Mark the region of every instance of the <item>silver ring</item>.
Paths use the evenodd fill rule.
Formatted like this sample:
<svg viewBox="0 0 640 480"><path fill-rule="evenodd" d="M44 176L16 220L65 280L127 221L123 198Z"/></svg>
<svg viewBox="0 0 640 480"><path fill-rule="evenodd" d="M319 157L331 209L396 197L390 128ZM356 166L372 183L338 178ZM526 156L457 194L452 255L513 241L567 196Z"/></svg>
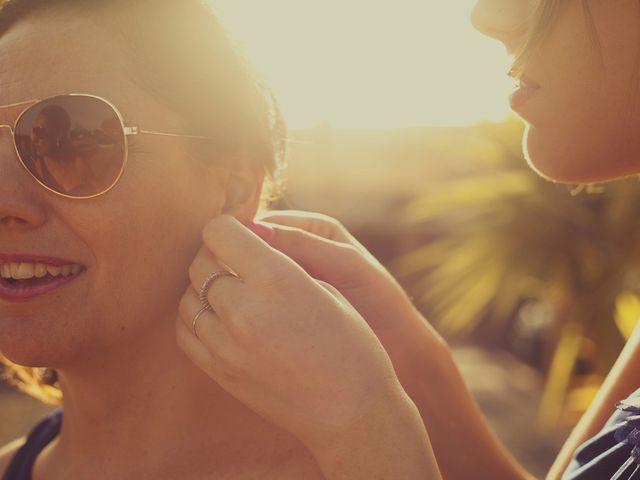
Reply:
<svg viewBox="0 0 640 480"><path fill-rule="evenodd" d="M240 278L232 272L225 270L220 270L212 273L205 279L200 289L199 297L203 308L208 308L213 310L207 298L209 290L214 281L222 277L227 276L232 276L236 278Z"/></svg>
<svg viewBox="0 0 640 480"><path fill-rule="evenodd" d="M197 331L197 322L201 315L205 312L212 309L209 307L202 307L196 314L193 319L192 324L192 329L195 336L199 339L199 337Z"/></svg>

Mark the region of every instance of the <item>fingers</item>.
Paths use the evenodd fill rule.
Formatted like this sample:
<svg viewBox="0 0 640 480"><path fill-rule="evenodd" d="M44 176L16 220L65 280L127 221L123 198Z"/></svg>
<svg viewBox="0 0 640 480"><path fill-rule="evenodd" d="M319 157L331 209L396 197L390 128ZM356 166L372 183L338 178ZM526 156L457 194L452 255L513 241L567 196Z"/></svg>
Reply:
<svg viewBox="0 0 640 480"><path fill-rule="evenodd" d="M297 228L327 239L345 243L351 243L354 239L344 227L336 220L326 215L316 213L301 211L290 210L288 211L279 211L267 212L260 216L260 221L282 225Z"/></svg>
<svg viewBox="0 0 640 480"><path fill-rule="evenodd" d="M269 241L270 245L292 259L314 278L326 281L330 283L352 271L362 260L356 247L347 243L343 243L312 234L303 229L279 225L274 227L274 232Z"/></svg>
<svg viewBox="0 0 640 480"><path fill-rule="evenodd" d="M193 333L191 327L187 326L182 315L180 315L176 323L176 328L177 342L179 346L196 365L203 370L210 376L217 376L216 370L216 366L219 362L214 356Z"/></svg>
<svg viewBox="0 0 640 480"><path fill-rule="evenodd" d="M279 228L285 227L289 227L302 230L312 235L336 242L349 245L358 251L371 262L377 263L377 261L373 256L338 220L323 214L300 211L276 211L264 213L260 216L259 221L266 222L275 230L276 235ZM269 239L269 244L272 244L272 239Z"/></svg>
<svg viewBox="0 0 640 480"><path fill-rule="evenodd" d="M228 215L222 215L210 221L203 230L203 237L204 243L212 255L219 262L227 266L249 284L255 279L260 280L275 274L293 277L304 272L293 262L284 255L273 248L233 217Z"/></svg>
<svg viewBox="0 0 640 480"><path fill-rule="evenodd" d="M207 310L201 314L194 325L193 320L202 307L197 293L189 288L181 300L179 307L179 314L176 329L178 344L194 363L211 376L219 380L228 380L233 376L229 374L234 370L233 366L236 362L234 350L236 343L225 322L215 311Z"/></svg>
<svg viewBox="0 0 640 480"><path fill-rule="evenodd" d="M243 281L242 279L231 276L220 276L210 283L207 293L207 299L214 310L223 318L227 318L230 314L229 307L242 301L243 291L238 288ZM209 275L215 272L226 271L230 271L230 268L217 261L207 247L203 246L200 249L189 269L189 275L191 283L191 290L199 301L200 292L203 284Z"/></svg>

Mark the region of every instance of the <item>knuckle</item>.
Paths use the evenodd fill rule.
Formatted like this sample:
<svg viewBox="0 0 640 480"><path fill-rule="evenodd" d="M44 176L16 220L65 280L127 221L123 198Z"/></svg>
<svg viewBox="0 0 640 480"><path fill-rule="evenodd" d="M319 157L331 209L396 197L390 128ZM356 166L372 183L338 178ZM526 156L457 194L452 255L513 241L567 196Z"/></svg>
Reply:
<svg viewBox="0 0 640 480"><path fill-rule="evenodd" d="M233 372L237 371L238 360L238 356L237 349L229 342L225 342L225 344L221 344L217 346L216 351L216 356L221 365L226 370Z"/></svg>
<svg viewBox="0 0 640 480"><path fill-rule="evenodd" d="M195 279L197 274L196 260L195 262L195 260L189 265L188 270L188 274L190 279Z"/></svg>
<svg viewBox="0 0 640 480"><path fill-rule="evenodd" d="M178 312L181 317L186 318L188 315L188 305L189 303L187 299L187 295L186 294L181 297L178 307Z"/></svg>
<svg viewBox="0 0 640 480"><path fill-rule="evenodd" d="M321 220L321 226L323 230L323 235L327 238L334 239L337 237L341 237L346 234L347 230L342 223L338 220L334 218L327 215L322 215Z"/></svg>
<svg viewBox="0 0 640 480"><path fill-rule="evenodd" d="M341 248L344 255L349 257L353 257L362 258L362 255L359 249L355 246L351 244L341 244L340 243L339 248Z"/></svg>
<svg viewBox="0 0 640 480"><path fill-rule="evenodd" d="M179 348L184 352L186 352L187 345L186 342L186 335L187 335L184 329L179 324L176 328L176 341Z"/></svg>
<svg viewBox="0 0 640 480"><path fill-rule="evenodd" d="M330 227L335 228L343 228L342 224L340 221L335 218L325 214L319 214L318 219L325 224Z"/></svg>
<svg viewBox="0 0 640 480"><path fill-rule="evenodd" d="M221 385L229 387L229 386L233 387L243 384L242 380L246 377L241 370L234 366L221 364L216 367L216 373L215 377Z"/></svg>
<svg viewBox="0 0 640 480"><path fill-rule="evenodd" d="M211 219L204 227L202 231L202 236L204 240L214 238L218 235L225 230L226 226L228 226L230 222L230 216L228 215L222 214Z"/></svg>
<svg viewBox="0 0 640 480"><path fill-rule="evenodd" d="M345 275L350 276L358 274L362 269L363 261L365 260L361 252L354 246L350 244L344 244L339 246L342 260L342 270Z"/></svg>
<svg viewBox="0 0 640 480"><path fill-rule="evenodd" d="M340 221L333 217L325 214L321 214L321 219L328 225L334 227L338 227L342 228L342 224Z"/></svg>
<svg viewBox="0 0 640 480"><path fill-rule="evenodd" d="M253 344L260 335L257 326L253 320L254 316L248 311L240 311L235 316L230 326L231 333L238 343L245 346Z"/></svg>
<svg viewBox="0 0 640 480"><path fill-rule="evenodd" d="M214 234L218 227L219 217L215 217L208 221L203 228L202 233L203 238L206 238Z"/></svg>
<svg viewBox="0 0 640 480"><path fill-rule="evenodd" d="M225 379L227 381L237 381L245 377L248 370L245 365L246 363L243 358L242 354L237 347L226 346L217 348L215 354L215 368L217 371L216 377Z"/></svg>
<svg viewBox="0 0 640 480"><path fill-rule="evenodd" d="M292 268L279 258L270 258L260 263L260 265L255 268L254 276L263 286L274 285L278 285L289 279L292 274Z"/></svg>
<svg viewBox="0 0 640 480"><path fill-rule="evenodd" d="M347 261L349 265L353 264L357 264L359 262L363 259L363 255L358 248L351 244L342 244L338 246L338 247L342 257Z"/></svg>

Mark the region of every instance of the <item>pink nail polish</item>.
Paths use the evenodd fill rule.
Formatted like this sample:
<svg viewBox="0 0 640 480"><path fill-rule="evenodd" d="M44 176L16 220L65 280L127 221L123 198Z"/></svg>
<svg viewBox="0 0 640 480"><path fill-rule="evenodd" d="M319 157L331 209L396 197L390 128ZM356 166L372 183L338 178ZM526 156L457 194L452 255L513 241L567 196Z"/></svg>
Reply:
<svg viewBox="0 0 640 480"><path fill-rule="evenodd" d="M270 241L276 231L272 227L262 223L251 222L247 226L249 229L266 242Z"/></svg>

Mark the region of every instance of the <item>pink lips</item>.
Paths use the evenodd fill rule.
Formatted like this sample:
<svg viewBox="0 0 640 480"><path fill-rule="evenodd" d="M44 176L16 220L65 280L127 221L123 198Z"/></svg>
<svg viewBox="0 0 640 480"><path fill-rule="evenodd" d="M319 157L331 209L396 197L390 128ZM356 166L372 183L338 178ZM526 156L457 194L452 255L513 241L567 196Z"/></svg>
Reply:
<svg viewBox="0 0 640 480"><path fill-rule="evenodd" d="M26 280L16 283L0 277L0 300L12 302L23 302L28 301L62 287L76 279L85 269L81 269L77 274L72 274L66 277L62 276L52 276L48 275L42 278ZM16 255L0 254L0 263L40 263L51 266L58 266L58 267L75 263L70 261L57 258L32 255Z"/></svg>
<svg viewBox="0 0 640 480"><path fill-rule="evenodd" d="M5 279L0 279L0 299L7 301L19 302L20 301L28 301L34 298L54 290L74 280L80 274L67 277L53 277L49 279L39 280L38 284L30 285L13 285Z"/></svg>
<svg viewBox="0 0 640 480"><path fill-rule="evenodd" d="M522 107L530 99L539 91L539 87L520 86L515 89L509 97L510 108L516 112L519 112Z"/></svg>
<svg viewBox="0 0 640 480"><path fill-rule="evenodd" d="M540 89L540 85L535 82L526 76L522 76L518 85L509 97L510 108L519 114L522 108Z"/></svg>

